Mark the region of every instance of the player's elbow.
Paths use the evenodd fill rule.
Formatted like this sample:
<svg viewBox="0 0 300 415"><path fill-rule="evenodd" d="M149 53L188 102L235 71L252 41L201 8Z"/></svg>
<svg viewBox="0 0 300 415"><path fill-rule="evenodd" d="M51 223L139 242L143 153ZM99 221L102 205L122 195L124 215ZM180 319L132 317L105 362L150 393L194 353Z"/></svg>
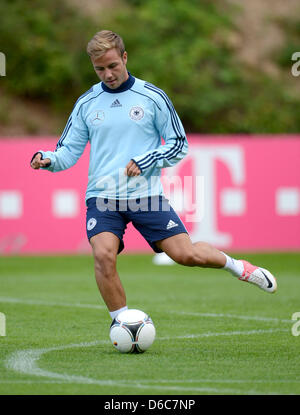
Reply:
<svg viewBox="0 0 300 415"><path fill-rule="evenodd" d="M189 146L186 137L183 138L184 140L182 151L182 158L184 158L188 153Z"/></svg>

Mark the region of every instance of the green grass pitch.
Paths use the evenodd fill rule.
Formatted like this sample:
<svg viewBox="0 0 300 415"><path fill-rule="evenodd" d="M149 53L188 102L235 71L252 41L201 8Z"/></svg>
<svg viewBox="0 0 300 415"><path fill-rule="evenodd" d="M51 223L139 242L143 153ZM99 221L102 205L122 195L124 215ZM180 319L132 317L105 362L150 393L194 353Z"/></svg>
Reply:
<svg viewBox="0 0 300 415"><path fill-rule="evenodd" d="M152 255L119 255L118 269L127 294L128 307L141 309L151 316L156 327L157 337L153 345L146 353L138 355L121 354L113 348L109 340L110 317L98 292L93 272L93 259L88 256L48 257L1 257L0 262L0 311L6 316L6 336L0 336L0 394L18 395L47 394L154 395L251 394L300 394L300 336L292 335L292 314L300 311L300 253L241 255L246 259L273 272L278 280L278 291L274 294L266 293L254 286L238 280L222 270L152 265Z"/></svg>

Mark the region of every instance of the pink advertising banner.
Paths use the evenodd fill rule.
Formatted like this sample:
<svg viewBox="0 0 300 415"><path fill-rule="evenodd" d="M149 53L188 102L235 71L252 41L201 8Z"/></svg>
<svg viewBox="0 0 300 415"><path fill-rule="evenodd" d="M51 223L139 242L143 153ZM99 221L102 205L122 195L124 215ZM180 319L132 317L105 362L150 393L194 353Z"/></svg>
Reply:
<svg viewBox="0 0 300 415"><path fill-rule="evenodd" d="M162 180L165 192L171 203L182 219L193 241L206 241L224 250L233 251L284 251L300 249L300 136L220 136L188 135L189 152L186 158L174 167L163 170ZM56 146L57 138L30 138L24 139L0 138L0 255L25 254L82 253L90 252L90 247L86 238L85 225L86 208L84 199L88 176L89 147L87 148L78 163L70 169L59 173L32 170L28 165L32 156L38 149L51 150ZM129 224L125 237L125 252L151 252L150 247L133 227Z"/></svg>

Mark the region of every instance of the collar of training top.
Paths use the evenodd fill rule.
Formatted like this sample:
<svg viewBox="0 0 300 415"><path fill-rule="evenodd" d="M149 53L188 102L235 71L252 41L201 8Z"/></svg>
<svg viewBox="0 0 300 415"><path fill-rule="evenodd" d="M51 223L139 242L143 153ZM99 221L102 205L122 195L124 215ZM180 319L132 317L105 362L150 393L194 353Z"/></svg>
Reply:
<svg viewBox="0 0 300 415"><path fill-rule="evenodd" d="M102 87L105 92L114 93L118 93L123 92L131 88L133 85L135 81L135 78L128 72L129 77L128 78L128 79L117 88L116 89L112 89L108 87L104 84L104 82L101 83Z"/></svg>

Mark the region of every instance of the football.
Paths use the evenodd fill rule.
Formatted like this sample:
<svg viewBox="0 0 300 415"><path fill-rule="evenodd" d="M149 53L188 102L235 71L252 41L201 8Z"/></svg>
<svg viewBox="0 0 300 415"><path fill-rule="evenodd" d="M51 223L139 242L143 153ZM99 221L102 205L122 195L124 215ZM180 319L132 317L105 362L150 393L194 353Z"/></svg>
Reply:
<svg viewBox="0 0 300 415"><path fill-rule="evenodd" d="M122 353L143 353L151 346L154 341L156 333L155 327L149 315L140 310L134 309L130 309L120 312L117 317L112 322L110 328L110 338L113 345L116 349Z"/></svg>

